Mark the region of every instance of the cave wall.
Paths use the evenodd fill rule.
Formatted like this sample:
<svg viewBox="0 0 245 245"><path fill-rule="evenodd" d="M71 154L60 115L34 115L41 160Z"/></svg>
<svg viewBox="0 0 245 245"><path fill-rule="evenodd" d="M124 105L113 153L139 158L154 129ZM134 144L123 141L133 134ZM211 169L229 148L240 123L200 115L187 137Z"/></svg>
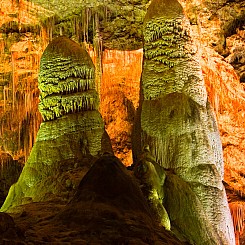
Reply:
<svg viewBox="0 0 245 245"><path fill-rule="evenodd" d="M34 28L37 20L33 19L26 4L21 4L14 1L4 1L1 5L1 16L0 20L1 24L0 36L1 44L1 49L0 86L1 134L0 138L1 146L1 151L10 152L14 159L25 161L35 139L41 120L40 114L37 110L38 99L39 91L37 85L37 75L40 57L42 50L40 35L35 32ZM27 26L32 26L32 28L27 28Z"/></svg>

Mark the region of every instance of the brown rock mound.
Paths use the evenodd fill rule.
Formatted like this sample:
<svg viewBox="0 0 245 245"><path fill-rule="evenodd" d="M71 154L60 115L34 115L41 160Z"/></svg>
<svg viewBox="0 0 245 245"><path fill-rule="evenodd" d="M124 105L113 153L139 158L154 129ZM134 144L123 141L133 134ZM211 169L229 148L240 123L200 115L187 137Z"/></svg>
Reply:
<svg viewBox="0 0 245 245"><path fill-rule="evenodd" d="M64 211L58 214L55 218L55 222L63 223L63 225L79 232L80 236L87 241L93 242L97 244L156 244L157 241L160 244L183 244L173 237L171 233L166 231L154 221L149 208L143 195L134 179L130 175L124 166L116 157L109 155L105 155L98 159L82 180L74 197L67 206Z"/></svg>

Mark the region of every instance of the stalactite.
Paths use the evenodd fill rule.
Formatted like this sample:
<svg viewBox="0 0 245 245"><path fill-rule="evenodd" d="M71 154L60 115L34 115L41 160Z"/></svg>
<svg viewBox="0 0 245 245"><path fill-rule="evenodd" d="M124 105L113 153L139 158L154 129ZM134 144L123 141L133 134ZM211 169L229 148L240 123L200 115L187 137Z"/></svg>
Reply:
<svg viewBox="0 0 245 245"><path fill-rule="evenodd" d="M48 43L52 41L54 28L55 24L55 18L56 17L52 16L47 18L41 23L42 35L43 35L42 37L44 44L43 43L44 47L43 47L44 49L46 45L47 46Z"/></svg>
<svg viewBox="0 0 245 245"><path fill-rule="evenodd" d="M101 85L101 95L100 100L101 104L100 109L108 133L112 141L113 148L116 154L123 162L126 166L132 164L132 157L130 137L132 128L132 122L133 120L132 115L138 106L140 77L141 71L141 64L143 56L142 50L130 51L104 50L102 63L103 65L103 69Z"/></svg>
<svg viewBox="0 0 245 245"><path fill-rule="evenodd" d="M31 31L35 32L35 30L40 31L37 27L37 9L31 2L21 1L13 1L10 6L13 20L9 22L9 27L17 31L13 33L1 33L2 55L3 70L0 66L0 72L3 72L3 83L4 81L2 103L3 113L1 116L2 127L3 129L0 136L1 139L8 137L12 138L13 142L13 146L4 141L3 146L4 149L12 153L14 158L18 159L25 151L27 156L32 146L32 142L28 140L24 142L30 142L25 144L20 140L20 132L23 127L30 127L24 123L25 118L27 118L29 113L34 113L37 108L37 102L35 105L35 100L37 100L37 86L35 87L37 80L35 77L38 67L38 55L40 55L40 50L35 50L38 46L37 42L30 38L32 36ZM32 132L30 128L30 132L26 133L26 137L31 137ZM37 120L39 125L41 121L40 115L37 115ZM8 14L9 9L5 9L6 16ZM31 121L26 121L26 123L31 125ZM9 21L7 17L5 21ZM28 148L23 150L23 147ZM26 35L21 33L28 33ZM14 141L16 137L16 143Z"/></svg>
<svg viewBox="0 0 245 245"><path fill-rule="evenodd" d="M96 80L97 90L100 95L101 80L103 71L102 68L102 57L103 53L102 44L102 39L100 35L99 28L99 18L98 13L95 13L95 21L94 19L95 25L95 32L94 43L95 51L96 61L95 65L96 69Z"/></svg>
<svg viewBox="0 0 245 245"><path fill-rule="evenodd" d="M240 244L239 239L240 239L240 235L242 235L244 231L245 226L245 206L243 202L232 202L229 204L233 220L234 228L235 228L236 240L236 244L238 245Z"/></svg>

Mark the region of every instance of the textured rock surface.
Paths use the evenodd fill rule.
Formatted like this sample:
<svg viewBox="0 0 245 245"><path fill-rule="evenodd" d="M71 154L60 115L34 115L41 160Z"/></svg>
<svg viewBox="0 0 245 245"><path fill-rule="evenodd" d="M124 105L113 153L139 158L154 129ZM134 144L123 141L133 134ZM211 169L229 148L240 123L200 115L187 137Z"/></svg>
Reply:
<svg viewBox="0 0 245 245"><path fill-rule="evenodd" d="M224 174L225 185L231 210L238 244L239 240L239 236L243 234L244 228L244 203L243 199L244 195L244 163L243 159L245 158L244 146L245 138L244 130L245 126L244 122L245 114L245 92L238 76L232 66L226 63L222 57L216 53L209 50L204 49L203 52L202 66L205 82L208 90L209 98L214 109L218 119L222 142L225 165L225 176ZM205 52L209 54L207 58ZM243 238L239 241L242 243Z"/></svg>
<svg viewBox="0 0 245 245"><path fill-rule="evenodd" d="M193 190L192 186L177 175L167 171L167 179L166 177L164 192L165 190L165 200L164 204L169 213L172 227L172 231L178 235L182 234L181 235L185 238L192 244L232 244L232 243L221 241L217 235L213 230L202 204L196 194ZM192 227L190 230L190 226Z"/></svg>
<svg viewBox="0 0 245 245"><path fill-rule="evenodd" d="M226 56L226 61L232 65L235 69L237 73L240 78L240 80L243 84L245 81L245 25L237 29L235 34L231 36L226 38L227 49L229 50L229 54L227 58Z"/></svg>
<svg viewBox="0 0 245 245"><path fill-rule="evenodd" d="M227 62L231 64L235 69L240 78L240 81L243 82L244 78L244 30L245 5L243 0L230 1L226 0L219 1L203 0L192 1L186 0L180 0L191 23L193 30L197 33L197 37L203 46L209 47L225 57Z"/></svg>
<svg viewBox="0 0 245 245"><path fill-rule="evenodd" d="M234 1L226 0L217 1L207 0L199 0L195 1L185 0L179 0L184 7L188 17L192 25L198 27L201 35L199 36L202 41L208 46L214 48L218 52L225 55L227 51L226 38L236 33L236 30L243 26L244 22L245 10L244 0L238 0Z"/></svg>
<svg viewBox="0 0 245 245"><path fill-rule="evenodd" d="M42 55L39 76L39 88L41 92L40 97L39 109L43 117L44 121L52 120L74 112L98 110L99 104L98 94L95 90L95 69L92 61L85 48L81 48L78 44L65 37L60 37L53 40L48 46Z"/></svg>
<svg viewBox="0 0 245 245"><path fill-rule="evenodd" d="M63 199L69 199L69 196L77 185L76 180L72 179L69 170L79 167L84 168L80 173L80 179L92 163L95 157L102 152L111 150L108 136L105 131L103 122L99 112L90 107L88 103L78 108L73 99L76 95L86 97L89 88L96 101L97 95L93 88L94 66L87 52L74 42L66 38L60 37L48 46L41 61L40 81L39 85L41 88L41 113L45 120L49 120L42 123L38 133L36 142L26 163L18 182L11 187L9 194L1 210L6 211L12 206L28 202L54 199L56 197L60 197ZM42 107L46 100L48 95L53 99L65 97L71 109L68 110L56 101L47 107ZM59 61L69 61L70 66L64 66L65 72L55 73L50 68L48 73L44 71L48 62L51 68L57 71L57 67L62 70L62 66ZM43 83L51 81L52 86L47 86L47 90ZM90 72L86 73L76 73L84 70ZM54 83L54 76L58 76ZM84 80L85 87L81 85ZM80 54L79 58L80 62L76 63ZM84 77L76 77L77 74ZM59 75L65 73L64 76ZM78 112L82 108L83 111Z"/></svg>
<svg viewBox="0 0 245 245"><path fill-rule="evenodd" d="M1 127L0 132L0 144L1 148L0 161L5 162L5 157L8 153L14 161L13 168L3 164L3 171L5 176L12 175L15 183L16 179L13 173L14 166L24 164L26 158L29 154L35 140L38 129L41 122L41 116L37 109L39 92L37 85L37 72L41 54L41 47L40 36L34 31L37 21L33 14L29 14L32 8L28 8L28 4L25 4L24 1L7 1L1 1L0 22L0 123ZM5 188L10 184L8 179L0 184L6 186L2 189L5 193ZM9 168L9 173L5 172Z"/></svg>
<svg viewBox="0 0 245 245"><path fill-rule="evenodd" d="M22 239L23 244L101 244L138 244L136 245L151 244L172 245L189 244L177 239L171 232L167 231L156 222L145 199L142 194L136 181L125 168L118 158L107 154L99 158L84 177L80 183L74 198L65 206L63 202L43 202L27 204L15 208L13 216L15 222L21 233L26 235ZM14 244L14 239L8 239L9 244ZM0 243L2 242L0 233ZM0 224L0 232L2 226Z"/></svg>
<svg viewBox="0 0 245 245"><path fill-rule="evenodd" d="M79 41L83 41L84 39L88 42L96 43L98 40L102 41L105 48L112 49L128 50L137 49L142 47L142 30L140 27L142 24L146 10L146 6L150 0L132 0L128 1L122 0L113 1L115 0L99 1L95 0L87 1L80 0L76 1L63 2L52 0L48 2L44 0L32 0L31 2L38 6L40 6L49 11L48 17L57 15L55 18L51 18L44 23L48 30L52 30L54 35L58 35L61 33L70 37L74 37ZM44 16L40 16L41 20Z"/></svg>
<svg viewBox="0 0 245 245"><path fill-rule="evenodd" d="M107 233L99 239L96 237L92 237L86 232L88 235L84 234L84 238L88 241L98 242L103 242L111 244L117 244L121 241L139 244L153 244L157 242L160 244L178 244L177 239L171 239L170 233L164 232L161 238L157 233L154 218L135 180L131 177L123 164L115 156L103 156L97 161L82 180L75 195L62 213L60 213L55 219L67 225L71 225L76 229L75 227L82 224L84 228L88 226L93 226L94 220L99 218L99 224L94 229L95 234L105 232L104 228L106 226L110 235L108 237ZM109 220L107 217L113 217L113 220ZM137 226L140 219L141 225ZM72 216L76 212L76 217ZM89 211L87 207L91 207ZM75 217L71 219L67 217Z"/></svg>
<svg viewBox="0 0 245 245"><path fill-rule="evenodd" d="M132 151L131 136L136 110L138 108L139 96L140 78L142 70L142 49L134 51L105 50L103 53L102 68L103 72L101 81L100 96L100 109L105 125L107 131L110 137L114 153L125 165L132 165Z"/></svg>
<svg viewBox="0 0 245 245"><path fill-rule="evenodd" d="M179 217L176 226L183 228L183 224L187 224L187 229L182 231L188 239L196 244L222 244L235 244L232 222L223 184L222 185L224 167L223 165L222 148L216 121L209 104L199 61L197 48L193 43L190 34L190 27L180 4L176 1L172 1L170 6L166 1L155 0L151 4L146 15L144 23L144 58L142 78L142 101L140 105L140 121L142 133L142 146L149 145L150 150L155 157L157 163L163 167L172 171L183 181L189 184L194 196L201 204L193 207L192 213L198 212L203 219L193 222L192 218L183 216ZM205 227L201 241L198 235L193 233L200 224ZM168 202L174 207L176 200L168 195ZM171 219L173 213L171 208L167 209ZM187 199L191 202L193 194L189 193ZM168 181L173 181L167 175Z"/></svg>
<svg viewBox="0 0 245 245"><path fill-rule="evenodd" d="M142 192L148 201L149 205L159 221L166 230L170 230L171 228L170 220L167 212L163 205L163 201L165 197L165 194L163 188L164 183L166 178L166 174L163 168L159 166L155 159L152 155L149 150L149 146L148 145L143 148L143 153L138 161L129 168L133 168L132 169L135 176L138 179L140 186Z"/></svg>
<svg viewBox="0 0 245 245"><path fill-rule="evenodd" d="M100 2L96 6L96 1L90 1L86 6L80 1L76 5L76 13L74 14L72 2L59 4L56 6L51 2L47 3L41 0L29 2L21 1L16 2L7 0L2 3L0 19L2 42L1 40L2 61L3 67L0 69L3 76L3 84L7 82L4 86L0 87L4 92L1 97L6 96L6 111L1 113L2 118L1 123L3 126L0 139L5 151L11 153L15 160L28 155L36 136L41 120L37 107L38 102L37 98L38 94L37 85L37 67L43 48L48 44L51 35L56 36L60 34L60 29L65 34L74 38L78 34L78 39L82 39L81 34L82 32L88 40L87 33L90 37L88 42L93 42L93 37L96 33L91 30L92 20L96 11L100 12L100 22L102 25L99 29L100 36L103 40L103 46L111 48L130 49L141 47L142 31L140 28L147 5L147 1L143 3L140 1L117 1L116 4L110 1ZM231 26L229 34L225 35L226 39L226 45L222 50L227 48L228 51L224 51L225 55L232 53L230 36L236 32L242 33L243 26L242 17L244 13L243 9L244 5L243 1L220 1L216 3L212 3L212 1L192 1L185 0L180 1L189 17L196 36L202 41L202 45L208 45L213 48L220 46L220 38L224 40L224 32ZM126 147L122 146L127 154L127 159L130 154L130 140L125 140ZM103 59L104 64L105 72L103 75L108 81L108 75L105 70L108 70L107 60ZM15 77L14 81L16 94L13 97L12 90L12 76ZM116 144L120 144L117 139L117 135L111 128L111 134L114 134ZM90 19L90 27L88 32L87 30L86 18ZM46 19L37 27L38 18ZM130 128L131 125L123 120L122 125ZM61 18L47 18L56 14ZM25 108L25 113L20 113L19 108ZM18 100L18 107L12 108L12 103L16 105ZM133 45L135 39L138 44L130 46L130 41ZM117 61L117 55L115 52L113 59ZM0 100L3 110L4 99ZM134 29L139 34L129 32ZM124 96L128 97L121 86ZM128 133L128 128L122 131ZM71 15L68 19L63 16ZM126 79L125 84L131 82ZM4 139L11 138L11 142ZM66 8L66 13L61 9ZM84 14L84 8L88 9ZM111 63L111 69L115 66ZM132 65L133 70L136 65ZM73 11L73 15L69 14ZM115 80L120 79L115 77ZM125 153L118 153L121 155ZM131 162L127 160L124 162Z"/></svg>

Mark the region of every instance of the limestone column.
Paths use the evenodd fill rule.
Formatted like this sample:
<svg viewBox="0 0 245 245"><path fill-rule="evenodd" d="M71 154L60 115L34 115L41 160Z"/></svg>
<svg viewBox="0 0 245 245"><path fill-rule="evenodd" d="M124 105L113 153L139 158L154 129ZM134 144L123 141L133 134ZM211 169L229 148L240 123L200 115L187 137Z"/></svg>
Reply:
<svg viewBox="0 0 245 245"><path fill-rule="evenodd" d="M165 184L165 206L171 221L171 227L181 233L193 244L235 244L233 226L224 187L222 183L224 169L221 143L218 129L214 114L209 104L199 61L198 49L191 37L189 20L185 17L182 7L177 0L153 0L147 12L144 22L144 57L141 87L141 95L139 123L140 127L136 130L140 136L136 144L142 147L148 146L157 163L165 169L167 173ZM140 149L135 146L135 159L140 153Z"/></svg>

